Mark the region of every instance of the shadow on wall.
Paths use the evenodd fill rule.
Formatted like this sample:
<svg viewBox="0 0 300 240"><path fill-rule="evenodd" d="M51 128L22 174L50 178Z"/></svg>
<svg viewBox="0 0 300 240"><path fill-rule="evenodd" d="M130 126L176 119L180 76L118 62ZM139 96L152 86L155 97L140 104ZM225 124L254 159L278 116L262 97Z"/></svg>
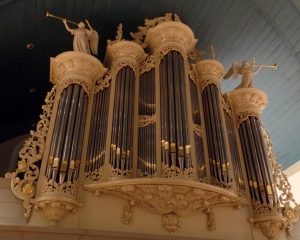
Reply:
<svg viewBox="0 0 300 240"><path fill-rule="evenodd" d="M20 151L24 144L24 141L30 137L30 135L29 134L25 134L11 139L0 144L0 177L4 177L6 172L11 172L15 170L17 164L19 151Z"/></svg>

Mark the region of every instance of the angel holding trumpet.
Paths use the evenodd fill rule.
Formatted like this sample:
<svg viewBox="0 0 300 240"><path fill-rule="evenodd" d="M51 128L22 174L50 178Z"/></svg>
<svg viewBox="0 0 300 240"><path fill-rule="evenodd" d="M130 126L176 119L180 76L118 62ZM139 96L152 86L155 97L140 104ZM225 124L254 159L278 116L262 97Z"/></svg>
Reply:
<svg viewBox="0 0 300 240"><path fill-rule="evenodd" d="M52 17L63 21L64 24L67 31L69 31L73 36L74 34L73 45L73 49L74 51L83 52L88 54L92 54L91 53L96 55L98 51L98 44L99 38L98 34L91 26L88 21L89 20L85 20L86 24L88 25L89 29L86 26L84 22L75 23L64 18L58 17L54 15L47 12L46 16L48 17ZM68 24L68 22L78 26L78 28L70 28Z"/></svg>

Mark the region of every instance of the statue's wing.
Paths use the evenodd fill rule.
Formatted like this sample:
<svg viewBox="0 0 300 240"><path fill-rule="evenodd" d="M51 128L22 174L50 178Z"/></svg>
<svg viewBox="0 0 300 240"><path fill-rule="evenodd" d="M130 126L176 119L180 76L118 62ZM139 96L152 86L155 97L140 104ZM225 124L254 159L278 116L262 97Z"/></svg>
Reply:
<svg viewBox="0 0 300 240"><path fill-rule="evenodd" d="M92 32L89 38L89 43L91 51L93 54L97 55L98 51L98 47L99 37L98 33L96 31L92 31Z"/></svg>
<svg viewBox="0 0 300 240"><path fill-rule="evenodd" d="M232 77L232 78L236 79L238 74L240 73L241 67L239 64L235 63L234 62L231 68L230 68L224 76L223 79L228 79Z"/></svg>

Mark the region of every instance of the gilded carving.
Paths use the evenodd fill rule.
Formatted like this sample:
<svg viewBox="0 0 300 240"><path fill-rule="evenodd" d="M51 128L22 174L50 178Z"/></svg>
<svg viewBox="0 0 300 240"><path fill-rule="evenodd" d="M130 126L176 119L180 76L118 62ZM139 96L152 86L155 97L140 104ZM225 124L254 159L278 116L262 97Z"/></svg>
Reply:
<svg viewBox="0 0 300 240"><path fill-rule="evenodd" d="M84 185L84 189L88 191L95 192L97 196L102 195L99 193L113 195L129 201L129 205L126 205L121 220L127 224L131 222L133 214L131 209L135 206L139 206L147 209L162 216L162 224L165 229L170 232L176 231L180 226L179 218L191 214L192 212L202 210L207 214L207 225L209 230L215 230L216 222L212 209L217 207L226 206L236 207L243 203L240 198L239 198L232 193L214 186L198 182L194 182L182 180L156 179L149 179L143 178L141 179L136 179L124 180L116 182L110 182Z"/></svg>
<svg viewBox="0 0 300 240"><path fill-rule="evenodd" d="M268 159L272 166L274 183L275 183L278 190L280 204L283 206L282 212L283 216L287 219L287 223L286 228L290 233L293 228L293 224L299 219L300 210L299 205L295 200L292 193L290 184L288 180L286 175L283 173L281 165L278 162L274 153L271 139L267 130L264 125L261 124L262 133L264 140Z"/></svg>
<svg viewBox="0 0 300 240"><path fill-rule="evenodd" d="M201 125L197 124L194 123L193 128L194 133L198 136L201 137L202 137L202 130Z"/></svg>
<svg viewBox="0 0 300 240"><path fill-rule="evenodd" d="M34 200L35 208L37 211L41 211L44 217L49 221L50 225L55 226L67 215L70 213L76 213L78 209L78 208L83 206L82 204L77 202L76 200L68 198L65 198L61 196L52 196L50 197L42 197L38 199Z"/></svg>
<svg viewBox="0 0 300 240"><path fill-rule="evenodd" d="M23 204L26 210L25 217L28 218L30 217L32 206L32 199L35 195L36 189L36 184L38 179L39 173L39 169L38 164L41 160L43 156L46 139L48 132L49 125L53 106L56 93L56 86L54 86L50 92L49 91L45 99L45 105L42 106L43 112L44 113L40 115L40 119L38 123L35 131L30 131L31 137L25 141L23 148L20 150L19 155L20 160L18 161L17 168L14 173L6 173L6 178L11 178L11 189L15 196L24 201Z"/></svg>
<svg viewBox="0 0 300 240"><path fill-rule="evenodd" d="M89 172L85 173L85 180L90 181L98 181L103 179L104 174L104 170L103 165L101 168L97 169L96 168L93 172Z"/></svg>
<svg viewBox="0 0 300 240"><path fill-rule="evenodd" d="M95 86L95 94L100 91L101 91L110 86L110 84L112 77L112 76L110 69L104 77L97 80Z"/></svg>
<svg viewBox="0 0 300 240"><path fill-rule="evenodd" d="M156 120L156 116L155 114L150 116L148 115L139 115L139 126L140 128L145 127L151 124L155 124Z"/></svg>
<svg viewBox="0 0 300 240"><path fill-rule="evenodd" d="M82 79L76 78L69 78L62 80L60 83L61 87L61 91L69 86L69 85L74 84L78 84L82 86L87 94L88 95L89 95L91 86L90 85L88 82Z"/></svg>
<svg viewBox="0 0 300 240"><path fill-rule="evenodd" d="M123 177L128 178L132 177L132 169L127 170L127 169L122 170L118 168L115 168L111 165L109 165L109 177L112 179L123 178L125 178Z"/></svg>
<svg viewBox="0 0 300 240"><path fill-rule="evenodd" d="M53 193L65 193L75 197L76 196L77 184L76 182L71 182L69 181L61 183L57 183L57 182L51 179L45 179L42 188L42 194Z"/></svg>
<svg viewBox="0 0 300 240"><path fill-rule="evenodd" d="M152 69L155 68L155 56L153 55L148 55L146 59L145 60L141 62L140 71L140 75L141 75L146 72L148 72Z"/></svg>
<svg viewBox="0 0 300 240"><path fill-rule="evenodd" d="M159 24L163 22L172 21L172 13L166 13L165 16L152 19L145 19L144 26L138 26L138 30L140 31L133 33L131 32L130 34L134 41L139 44L144 48L148 47L147 46L147 45L144 41L144 39L150 28L152 28Z"/></svg>
<svg viewBox="0 0 300 240"><path fill-rule="evenodd" d="M246 120L251 116L258 118L259 118L259 114L255 113L257 112L246 111L245 112L241 112L237 115L237 119L239 123L241 123Z"/></svg>

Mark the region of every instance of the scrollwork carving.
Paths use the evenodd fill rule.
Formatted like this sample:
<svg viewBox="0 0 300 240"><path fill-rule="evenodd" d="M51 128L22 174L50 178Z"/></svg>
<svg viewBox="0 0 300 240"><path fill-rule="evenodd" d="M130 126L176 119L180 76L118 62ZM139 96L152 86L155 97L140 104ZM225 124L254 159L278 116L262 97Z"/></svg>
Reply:
<svg viewBox="0 0 300 240"><path fill-rule="evenodd" d="M150 116L148 115L139 115L139 126L140 128L145 127L151 124L155 124L156 120L156 116L155 114Z"/></svg>
<svg viewBox="0 0 300 240"><path fill-rule="evenodd" d="M152 19L145 19L144 26L139 26L138 29L140 31L133 33L131 32L130 34L134 41L139 44L144 48L148 47L147 46L147 45L144 41L144 39L147 34L149 29L154 27L160 23L170 21L172 21L172 13L166 13L165 16Z"/></svg>
<svg viewBox="0 0 300 240"><path fill-rule="evenodd" d="M100 91L101 91L110 86L110 84L112 77L111 71L108 71L106 75L102 78L97 80L95 86L95 94Z"/></svg>
<svg viewBox="0 0 300 240"><path fill-rule="evenodd" d="M155 56L153 55L148 55L146 59L145 60L141 62L140 71L140 75L141 75L146 72L148 72L152 69L155 68Z"/></svg>
<svg viewBox="0 0 300 240"><path fill-rule="evenodd" d="M82 86L87 94L88 95L89 95L91 86L90 85L88 82L82 79L76 78L66 78L68 79L64 79L61 83L61 90L62 90L68 87L69 85L74 84L78 84Z"/></svg>
<svg viewBox="0 0 300 240"><path fill-rule="evenodd" d="M193 126L193 130L196 135L200 137L202 137L202 130L201 125L197 124L194 123Z"/></svg>
<svg viewBox="0 0 300 240"><path fill-rule="evenodd" d="M85 173L85 180L96 181L102 180L104 175L104 169L102 166L101 168L97 169L92 172Z"/></svg>
<svg viewBox="0 0 300 240"><path fill-rule="evenodd" d="M60 184L55 181L51 179L45 179L42 188L42 194L53 193L65 193L75 197L76 196L77 184L76 182L73 183L68 181Z"/></svg>
<svg viewBox="0 0 300 240"><path fill-rule="evenodd" d="M293 223L295 223L299 218L300 211L299 204L295 200L292 193L290 184L288 180L286 175L283 173L281 165L277 161L273 148L272 142L268 132L265 126L261 124L262 133L264 140L268 159L271 164L273 172L273 178L277 188L279 191L279 200L283 208L282 214L287 220L287 231L291 231L293 227Z"/></svg>
<svg viewBox="0 0 300 240"><path fill-rule="evenodd" d="M241 123L247 119L251 116L258 118L259 118L259 116L256 112L244 111L245 112L241 112L237 115L237 119L239 123Z"/></svg>
<svg viewBox="0 0 300 240"><path fill-rule="evenodd" d="M129 201L129 205L126 205L121 220L127 224L132 220L132 208L135 206L139 206L147 209L157 214L162 215L162 224L165 229L170 232L176 231L180 226L179 218L191 214L192 212L202 210L207 214L207 225L209 230L214 230L216 225L215 221L215 217L212 210L217 207L226 206L237 207L242 203L240 199L232 193L214 186L202 183L181 180L157 179L144 178L140 179L133 179L108 183L87 184L83 186L85 190L97 193L98 197L100 192L103 194L109 194Z"/></svg>
<svg viewBox="0 0 300 240"><path fill-rule="evenodd" d="M11 178L11 187L12 191L16 197L24 201L23 204L26 210L25 217L28 218L30 217L32 206L32 199L35 195L36 189L36 184L39 174L39 170L38 163L43 157L46 138L47 137L52 110L56 93L56 86L54 86L50 92L49 91L45 99L45 105L42 106L43 112L40 116L40 119L38 123L35 131L30 131L30 138L26 140L23 147L18 154L20 159L17 164L17 169L12 173L6 173L6 178Z"/></svg>
<svg viewBox="0 0 300 240"><path fill-rule="evenodd" d="M128 169L122 170L118 168L115 168L111 165L109 165L109 176L111 179L122 178L128 178L132 177L132 169L126 170Z"/></svg>

